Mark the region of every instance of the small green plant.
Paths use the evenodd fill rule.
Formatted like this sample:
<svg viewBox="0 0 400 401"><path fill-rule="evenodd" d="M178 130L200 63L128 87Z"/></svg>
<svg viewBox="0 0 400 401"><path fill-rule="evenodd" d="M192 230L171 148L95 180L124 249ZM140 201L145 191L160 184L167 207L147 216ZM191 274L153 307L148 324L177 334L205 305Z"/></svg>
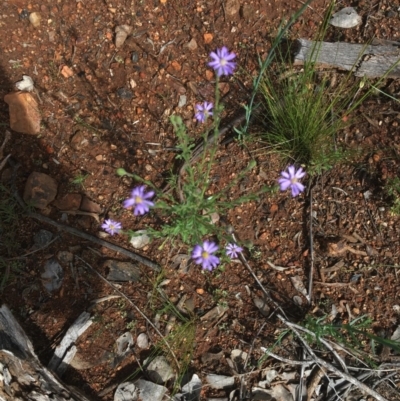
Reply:
<svg viewBox="0 0 400 401"><path fill-rule="evenodd" d="M217 289L214 290L213 295L214 301L219 305L225 307L228 305L227 299L228 297L228 293L226 290L222 290L217 288Z"/></svg>
<svg viewBox="0 0 400 401"><path fill-rule="evenodd" d="M89 176L89 174L86 174L78 173L71 181L70 183L73 185L81 187L84 189L84 183Z"/></svg>
<svg viewBox="0 0 400 401"><path fill-rule="evenodd" d="M194 140L188 135L186 127L179 116L172 116L171 120L178 142L180 153L177 158L182 160L183 166L178 175L172 176L170 180L170 191L161 192L150 183L121 169L116 172L120 175L127 175L149 186L154 190L146 193L144 186L136 187L132 192L131 198L124 202L124 207L134 207L134 215L141 215L147 212L152 207L160 213L164 223L158 230L147 228L147 234L154 238L163 238L167 241L173 241L177 239L190 246L201 243L205 236L214 236L220 241L228 241L228 237L222 228L212 222L212 217L216 214L225 215L229 209L249 201L257 199L261 193L265 193L269 189L263 188L257 193L246 194L236 199L231 199L229 195L231 189L237 185L256 165L255 161L251 161L247 167L230 183L224 188L211 192L211 172L215 162L218 140L220 118L223 108L219 100L219 76L224 75L231 75L236 65L232 60L236 57L234 53L230 53L225 46L215 52L210 53L212 60L209 64L215 70L216 76L215 103L205 102L196 106L197 112L194 117L201 123L205 123L209 116L214 118L210 129L204 129L202 136L202 146L196 150ZM202 254L208 254L216 251L215 247L205 244L206 248L198 251ZM121 227L109 227L104 227L116 233ZM156 193L158 198L156 204L150 200ZM193 154L199 152L193 164ZM134 232L127 232L132 236ZM174 197L174 191L178 196Z"/></svg>
<svg viewBox="0 0 400 401"><path fill-rule="evenodd" d="M389 178L386 183L384 188L386 193L390 197L392 202L393 202L391 207L390 210L393 215L400 215L400 178L398 177L392 177L394 178Z"/></svg>

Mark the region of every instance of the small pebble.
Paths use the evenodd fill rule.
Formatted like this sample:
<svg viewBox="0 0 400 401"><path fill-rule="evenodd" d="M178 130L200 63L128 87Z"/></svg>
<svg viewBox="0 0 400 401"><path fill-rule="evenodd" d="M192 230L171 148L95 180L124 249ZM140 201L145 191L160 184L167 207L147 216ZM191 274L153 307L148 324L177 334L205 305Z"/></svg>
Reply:
<svg viewBox="0 0 400 401"><path fill-rule="evenodd" d="M139 56L138 52L134 51L133 53L132 51L131 59L133 63L137 63L139 60Z"/></svg>
<svg viewBox="0 0 400 401"><path fill-rule="evenodd" d="M133 97L133 93L129 90L125 88L121 88L117 90L117 94L120 98L125 99L132 99Z"/></svg>
<svg viewBox="0 0 400 401"><path fill-rule="evenodd" d="M24 9L20 12L19 17L21 20L26 19L28 19L30 14L30 12L26 9Z"/></svg>

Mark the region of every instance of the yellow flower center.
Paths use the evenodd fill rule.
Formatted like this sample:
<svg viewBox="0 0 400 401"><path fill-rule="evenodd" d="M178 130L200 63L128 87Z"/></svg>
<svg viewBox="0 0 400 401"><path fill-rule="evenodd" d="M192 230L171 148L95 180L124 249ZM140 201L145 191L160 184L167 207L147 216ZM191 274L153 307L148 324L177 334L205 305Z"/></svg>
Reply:
<svg viewBox="0 0 400 401"><path fill-rule="evenodd" d="M135 203L138 204L139 204L143 202L142 198L140 196L136 196L135 199Z"/></svg>
<svg viewBox="0 0 400 401"><path fill-rule="evenodd" d="M202 254L201 253L203 259L208 259L209 257L209 253L205 251L203 251Z"/></svg>
<svg viewBox="0 0 400 401"><path fill-rule="evenodd" d="M298 181L299 180L295 177L294 177L290 180L292 184L296 184Z"/></svg>

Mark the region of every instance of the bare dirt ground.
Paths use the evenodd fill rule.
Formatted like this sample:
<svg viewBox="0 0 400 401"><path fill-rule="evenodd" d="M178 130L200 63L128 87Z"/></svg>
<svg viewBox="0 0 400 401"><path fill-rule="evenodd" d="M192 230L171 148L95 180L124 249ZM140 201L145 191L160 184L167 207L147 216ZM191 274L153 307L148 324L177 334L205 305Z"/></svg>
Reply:
<svg viewBox="0 0 400 401"><path fill-rule="evenodd" d="M207 65L210 52L224 45L237 54L238 68L234 78L223 77L221 87L226 116L234 115L248 99L253 78L258 72L258 57L265 58L280 21L288 20L301 5L301 1L245 1L209 1L167 0L163 1L93 0L36 1L6 0L0 4L0 99L14 90L23 73L32 77L39 94L42 123L40 136L13 133L4 153L20 164L15 183L21 195L28 175L34 171L46 173L58 182L58 200L70 193L82 194L97 204L90 210L98 217L67 212L51 204L45 212L50 218L134 251L125 237L104 237L100 225L105 218L114 218L133 230L157 227L163 223L154 212L138 219L120 205L127 197L135 182L114 174L120 166L163 188L176 154L165 149L177 143L168 117L179 114L195 137L200 132L193 117L195 105L214 96L214 75ZM383 189L387 178L399 176L399 107L396 101L376 94L364 102L353 125L338 135L337 141L364 152L355 161L341 164L306 185L313 188L313 205L307 193L294 199L277 192L235 208L223 219L236 229L254 273L293 320L299 322L308 314L318 317L330 313L335 304L340 321L345 323L365 314L373 320L371 331L388 338L400 323L399 240L399 218L390 213L390 201ZM115 340L128 329L135 339L142 331L149 334L152 346L160 340L140 315L122 298L113 298L94 304L95 300L115 294L82 260L107 277L104 259L128 260L122 255L39 222L21 217L18 234L21 244L19 256L32 250L34 235L43 228L59 237L43 250L24 257L22 269L12 274L2 294L31 338L41 360L46 363L62 335L82 311L89 310L95 321L77 344L81 367L69 368L63 379L98 400L112 400L113 388L137 370L148 352L137 349L120 363L114 363ZM274 317L259 331L265 320L253 300L262 295L251 274L239 263L224 264L224 269L208 274L192 263L183 272L174 262L177 254L188 254L188 249L178 244L160 249L161 241L155 241L136 252L161 266L163 275L140 263L140 281L120 283L118 288L153 320L163 305L156 288L161 288L174 304L186 296L186 305L195 317L196 328L189 371L202 377L207 373L233 375L226 358L235 347L251 353L252 362L261 359L260 347L272 344L281 325ZM258 166L229 195L233 198L275 183L283 167L276 157L267 153L264 141L252 140L244 148L236 141L220 148L212 172L215 188L222 188L254 158ZM398 3L383 1L342 2L336 7L355 6L363 20L357 28L342 30L330 27L327 33L329 40L366 43L374 37L397 41L400 35ZM288 37L313 39L329 3L315 0L290 30ZM65 272L61 289L50 294L44 289L41 276L46 259L59 258L62 250L80 257L67 262L60 260ZM310 205L313 212L315 268L312 306L292 285L291 277L298 276L307 285L310 264L309 243ZM124 24L134 27L132 33L120 48L115 49L114 27ZM1 100L0 114L1 140L8 127L8 106ZM224 313L207 322L200 317L218 305L227 307ZM41 25L35 29L26 17L31 12L41 13ZM384 87L396 98L399 90L397 81L388 79ZM202 397L222 396L226 393L204 388ZM164 333L169 314L162 312L160 330ZM220 355L218 361L203 357L209 353ZM363 349L378 359L368 343ZM294 303L293 296L301 296L301 305ZM390 393L391 400L400 399L399 394ZM280 272L273 265L286 268Z"/></svg>

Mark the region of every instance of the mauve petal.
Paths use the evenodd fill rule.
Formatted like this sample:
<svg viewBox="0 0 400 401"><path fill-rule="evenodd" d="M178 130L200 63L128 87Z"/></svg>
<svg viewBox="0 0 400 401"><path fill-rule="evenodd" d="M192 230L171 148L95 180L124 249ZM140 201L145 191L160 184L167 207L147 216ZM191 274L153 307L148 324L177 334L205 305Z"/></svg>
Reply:
<svg viewBox="0 0 400 401"><path fill-rule="evenodd" d="M300 167L296 173L295 175L297 179L298 178L299 179L305 176L306 174L306 172Z"/></svg>
<svg viewBox="0 0 400 401"><path fill-rule="evenodd" d="M289 166L288 169L289 175L291 179L295 176L295 167L293 166Z"/></svg>
<svg viewBox="0 0 400 401"><path fill-rule="evenodd" d="M210 241L204 241L203 248L206 252L210 254L216 252L218 250L218 246L214 243Z"/></svg>
<svg viewBox="0 0 400 401"><path fill-rule="evenodd" d="M217 59L218 61L220 57L219 56L217 53L218 53L218 49L216 54L216 52L212 52L210 53L210 57L216 61Z"/></svg>
<svg viewBox="0 0 400 401"><path fill-rule="evenodd" d="M123 201L123 207L125 208L129 208L135 205L135 203L134 199L130 198Z"/></svg>
<svg viewBox="0 0 400 401"><path fill-rule="evenodd" d="M282 191L286 191L284 190L288 189L291 184L291 181L287 179L279 179L278 181L280 185L280 190Z"/></svg>
<svg viewBox="0 0 400 401"><path fill-rule="evenodd" d="M148 208L144 205L143 204L139 204L135 206L134 213L135 216L139 215L143 215L148 212Z"/></svg>
<svg viewBox="0 0 400 401"><path fill-rule="evenodd" d="M142 199L149 199L154 197L155 193L155 192L151 190L147 193L145 193L142 197ZM148 202L150 201L145 201Z"/></svg>
<svg viewBox="0 0 400 401"><path fill-rule="evenodd" d="M281 176L285 178L285 179L289 179L290 180L291 178L289 174L290 173L288 173L285 171L284 170L281 174Z"/></svg>
<svg viewBox="0 0 400 401"><path fill-rule="evenodd" d="M195 263L195 264L202 265L203 265L204 260L202 260L204 259L200 257L198 258L193 258L193 259Z"/></svg>
<svg viewBox="0 0 400 401"><path fill-rule="evenodd" d="M300 191L298 187L296 186L298 185L292 185L291 189L292 191L292 196L295 197L299 195L300 193Z"/></svg>
<svg viewBox="0 0 400 401"><path fill-rule="evenodd" d="M232 52L232 53L227 54L225 57L226 60L228 61L232 60L236 58L236 54Z"/></svg>
<svg viewBox="0 0 400 401"><path fill-rule="evenodd" d="M202 250L202 247L200 245L196 245L193 249L192 254L191 253L192 258L197 258L201 256L203 248Z"/></svg>
<svg viewBox="0 0 400 401"><path fill-rule="evenodd" d="M209 262L212 267L216 267L220 262L220 260L217 256L213 255L210 255L210 257L208 259Z"/></svg>
<svg viewBox="0 0 400 401"><path fill-rule="evenodd" d="M295 185L300 192L304 191L305 187L304 185L298 182L295 184Z"/></svg>
<svg viewBox="0 0 400 401"><path fill-rule="evenodd" d="M203 260L202 267L205 271L206 270L212 271L212 267L208 262L204 261Z"/></svg>

